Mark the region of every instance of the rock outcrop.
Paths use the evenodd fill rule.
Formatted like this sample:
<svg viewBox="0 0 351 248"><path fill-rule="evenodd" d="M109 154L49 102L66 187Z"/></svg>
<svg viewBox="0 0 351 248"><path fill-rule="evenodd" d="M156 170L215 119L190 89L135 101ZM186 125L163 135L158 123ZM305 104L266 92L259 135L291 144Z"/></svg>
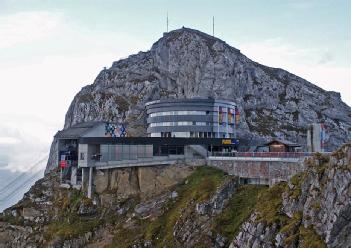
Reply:
<svg viewBox="0 0 351 248"><path fill-rule="evenodd" d="M299 77L281 69L268 67L257 63L244 56L239 50L230 46L223 41L198 31L187 28L183 28L167 33L153 45L149 51L139 53L113 63L111 67L100 72L93 84L86 86L76 95L67 111L64 128L68 128L76 123L95 120L127 123L129 135L145 135L146 129L146 117L144 105L147 101L166 98L179 98L208 97L232 100L238 104L241 114L241 119L238 134L240 138L246 138L253 141L262 140L272 137L284 138L302 144L306 143L306 126L312 123L324 121L326 125L329 138L327 147L332 150L351 138L351 108L342 101L339 93L326 91ZM56 166L53 161L55 147L53 145L47 171Z"/></svg>
<svg viewBox="0 0 351 248"><path fill-rule="evenodd" d="M306 163L307 167L306 171L292 177L288 184L283 184L275 186L266 195L266 201L265 206L258 206L255 211L251 216L242 226L240 231L233 241L230 247L311 247L351 247L351 169L351 144L344 146L329 157L319 154L310 159Z"/></svg>
<svg viewBox="0 0 351 248"><path fill-rule="evenodd" d="M58 177L53 173L47 174L44 179L37 182L19 203L5 211L4 215L0 215L0 247L102 247L107 244L111 247L229 247L267 247L286 247L290 248L319 247L341 248L350 247L351 213L351 143L330 155L317 154L304 162L307 170L293 176L288 182L281 182L270 188L264 186L246 185L238 185L238 179L228 175L217 169L207 166L200 166L178 177L179 181L167 181L168 188L148 187L147 191L141 191L132 183L125 184L123 194L118 187L110 188L111 178L106 179L109 183L101 192L94 195L93 199L88 199L80 192L74 189L58 188ZM177 173L178 168L171 172L167 166L163 168L152 168L153 171L147 173L145 179L151 184L165 182L158 177L161 173L165 178L172 173ZM131 177L141 173L121 171L117 173L126 173ZM125 189L129 184L132 189ZM109 175L117 174L110 171ZM136 177L133 181L141 180Z"/></svg>
<svg viewBox="0 0 351 248"><path fill-rule="evenodd" d="M107 192L112 192L122 198L126 198L134 194L138 194L143 198L147 198L151 196L159 194L171 187L176 185L181 182L194 171L194 168L190 166L178 165L174 165L170 166L139 167L97 170L94 177L95 191L99 194Z"/></svg>

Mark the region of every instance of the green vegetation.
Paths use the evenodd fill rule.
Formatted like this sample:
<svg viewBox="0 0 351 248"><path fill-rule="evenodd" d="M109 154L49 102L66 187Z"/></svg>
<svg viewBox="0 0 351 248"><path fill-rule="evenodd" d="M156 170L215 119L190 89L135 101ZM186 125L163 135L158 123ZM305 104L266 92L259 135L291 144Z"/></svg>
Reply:
<svg viewBox="0 0 351 248"><path fill-rule="evenodd" d="M138 237L143 236L143 239L152 241L154 247L170 247L174 244L173 235L173 229L177 221L181 221L183 219L190 216L195 207L196 204L207 200L216 190L219 185L225 180L226 176L223 171L207 166L202 166L197 168L195 172L187 178L185 182L177 187L178 197L174 200L169 200L165 206L164 214L154 220L133 220L137 222L137 224L133 225L133 230L127 229L123 229L118 230L110 247L129 247ZM122 242L126 245L121 246Z"/></svg>
<svg viewBox="0 0 351 248"><path fill-rule="evenodd" d="M149 225L146 230L145 235L145 240L163 240L167 243L172 243L173 235L173 228L177 221L178 221L190 211L194 209L195 205L208 199L213 194L224 179L226 175L221 171L211 167L203 166L198 168L193 174L188 177L184 184L180 185L179 189L177 190L179 195L177 201L173 202L171 201L166 205L167 212Z"/></svg>
<svg viewBox="0 0 351 248"><path fill-rule="evenodd" d="M78 216L77 211L80 205L83 204L87 206L92 205L92 201L88 198L83 195L80 191L75 190L72 192L66 191L61 198L56 200L55 204L59 206L61 210L58 214L58 220L55 221L49 224L47 230L44 235L47 240L51 240L55 237L60 237L66 239L76 237L92 230L102 224L104 220L97 219L93 217L86 217Z"/></svg>
<svg viewBox="0 0 351 248"><path fill-rule="evenodd" d="M302 191L301 187L307 175L307 173L305 172L301 172L293 176L290 180L290 181L293 186L293 188L291 189L289 189L289 196L294 199L296 200L301 195Z"/></svg>
<svg viewBox="0 0 351 248"><path fill-rule="evenodd" d="M282 203L282 193L287 190L287 183L284 182L277 184L270 188L266 191L262 192L259 197L258 202L256 205L256 209L258 213L258 217L259 217L257 221L261 221L266 223L266 224L270 225L274 223L280 223L286 220L287 216L281 213Z"/></svg>
<svg viewBox="0 0 351 248"><path fill-rule="evenodd" d="M302 216L302 212L295 212L292 218L288 219L287 220L286 224L280 229L280 232L285 234L288 236L285 240L285 244L288 246L289 246L294 243L295 243L299 240L299 236L298 231L301 224Z"/></svg>
<svg viewBox="0 0 351 248"><path fill-rule="evenodd" d="M50 240L55 237L60 237L64 239L68 239L70 238L77 237L90 231L102 224L102 221L97 219L72 218L71 219L67 219L63 221L59 221L51 223L48 227L47 231L45 234L45 239Z"/></svg>
<svg viewBox="0 0 351 248"><path fill-rule="evenodd" d="M311 226L307 228L306 228L302 226L299 228L300 246L302 248L325 248L327 247L323 240L321 238L315 231Z"/></svg>
<svg viewBox="0 0 351 248"><path fill-rule="evenodd" d="M24 222L22 217L17 217L10 215L6 215L0 214L0 222L6 222L12 225L17 225L21 226L25 223Z"/></svg>
<svg viewBox="0 0 351 248"><path fill-rule="evenodd" d="M231 240L232 240L239 230L241 225L244 221L248 219L258 201L259 194L269 189L265 186L245 185L240 187L231 199L226 209L215 218L213 225L213 229L218 232L223 236Z"/></svg>

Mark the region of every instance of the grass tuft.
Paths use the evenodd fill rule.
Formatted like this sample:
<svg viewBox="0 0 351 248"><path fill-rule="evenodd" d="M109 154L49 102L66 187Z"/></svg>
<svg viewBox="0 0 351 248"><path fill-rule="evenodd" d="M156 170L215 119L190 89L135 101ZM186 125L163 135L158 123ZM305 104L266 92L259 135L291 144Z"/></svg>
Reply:
<svg viewBox="0 0 351 248"><path fill-rule="evenodd" d="M248 185L244 185L239 187L230 200L227 207L225 208L223 212L218 215L215 219L213 224L212 229L228 239L228 240L232 240L239 231L242 223L249 218L254 209L254 208L258 201L259 195L269 189L265 186Z"/></svg>

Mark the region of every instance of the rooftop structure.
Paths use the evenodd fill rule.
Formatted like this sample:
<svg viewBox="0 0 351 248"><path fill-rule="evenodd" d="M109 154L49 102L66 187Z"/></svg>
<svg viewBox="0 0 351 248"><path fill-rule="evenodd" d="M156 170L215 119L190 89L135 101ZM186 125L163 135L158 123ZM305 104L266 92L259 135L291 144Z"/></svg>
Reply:
<svg viewBox="0 0 351 248"><path fill-rule="evenodd" d="M297 152L302 151L302 147L299 144L284 140L275 139L265 144L264 146L268 147L270 153L271 152Z"/></svg>

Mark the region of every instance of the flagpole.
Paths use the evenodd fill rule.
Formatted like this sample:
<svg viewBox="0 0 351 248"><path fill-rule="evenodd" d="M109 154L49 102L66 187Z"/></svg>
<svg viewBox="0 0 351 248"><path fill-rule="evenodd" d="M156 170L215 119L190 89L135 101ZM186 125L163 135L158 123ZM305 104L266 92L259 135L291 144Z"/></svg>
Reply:
<svg viewBox="0 0 351 248"><path fill-rule="evenodd" d="M227 108L227 113L226 118L227 116L226 121L227 119L226 130L226 137L229 138L229 118L228 120L229 116L228 115L230 110L231 109Z"/></svg>
<svg viewBox="0 0 351 248"><path fill-rule="evenodd" d="M220 138L219 131L219 113L220 115L219 110L219 105L218 108L218 123L217 127L218 133L218 138Z"/></svg>

